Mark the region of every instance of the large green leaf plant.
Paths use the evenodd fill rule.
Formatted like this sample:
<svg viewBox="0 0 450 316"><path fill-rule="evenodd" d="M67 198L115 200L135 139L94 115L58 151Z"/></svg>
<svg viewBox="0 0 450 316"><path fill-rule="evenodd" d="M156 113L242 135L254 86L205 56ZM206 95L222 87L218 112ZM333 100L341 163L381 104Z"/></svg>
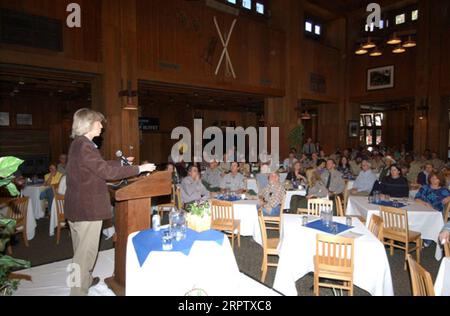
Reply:
<svg viewBox="0 0 450 316"><path fill-rule="evenodd" d="M30 262L13 258L9 256L4 255L7 245L10 241L10 237L15 231L16 222L15 220L4 218L0 213L0 296L11 296L16 291L20 281L9 278L12 269L28 268L31 266ZM19 191L14 183L15 178L13 174L17 171L19 167L24 161L14 157L0 157L0 187L5 187L9 191L10 195L14 197L19 195Z"/></svg>

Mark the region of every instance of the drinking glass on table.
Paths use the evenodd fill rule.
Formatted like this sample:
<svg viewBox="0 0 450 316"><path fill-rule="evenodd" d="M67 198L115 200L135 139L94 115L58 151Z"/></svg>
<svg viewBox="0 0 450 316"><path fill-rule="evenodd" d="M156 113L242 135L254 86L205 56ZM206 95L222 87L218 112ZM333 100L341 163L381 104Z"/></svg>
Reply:
<svg viewBox="0 0 450 316"><path fill-rule="evenodd" d="M169 251L173 249L173 245L172 240L173 238L171 232L167 230L168 231L164 231L162 237L162 247L164 251Z"/></svg>

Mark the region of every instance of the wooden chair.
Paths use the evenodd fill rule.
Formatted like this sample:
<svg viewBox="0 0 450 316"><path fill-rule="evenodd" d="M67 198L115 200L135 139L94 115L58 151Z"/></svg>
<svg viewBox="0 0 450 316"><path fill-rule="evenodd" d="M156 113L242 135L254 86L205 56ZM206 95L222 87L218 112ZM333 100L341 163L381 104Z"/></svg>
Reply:
<svg viewBox="0 0 450 316"><path fill-rule="evenodd" d="M171 201L168 203L162 204L158 204L157 207L157 211L161 219L162 219L164 210L166 209L170 209L174 208L181 209L180 205L179 205L181 202L181 193L179 198L178 196L180 189L174 185L172 186ZM180 201L180 203L177 202Z"/></svg>
<svg viewBox="0 0 450 316"><path fill-rule="evenodd" d="M276 267L279 265L276 263L269 263L269 256L278 256L278 251L277 249L279 241L279 238L267 238L267 232L265 222L261 212L259 212L259 220L262 237L263 254L263 258L261 270L262 271L261 282L264 283L266 278L268 267Z"/></svg>
<svg viewBox="0 0 450 316"><path fill-rule="evenodd" d="M444 224L447 224L449 219L450 213L450 203L446 203L448 204L446 205L444 210L443 215Z"/></svg>
<svg viewBox="0 0 450 316"><path fill-rule="evenodd" d="M211 207L211 229L222 231L226 233L231 236L231 240L233 249L234 249L234 242L235 236L237 236L238 242L238 247L240 247L240 220L234 220L234 210L233 203L229 202L222 201L216 200L212 200Z"/></svg>
<svg viewBox="0 0 450 316"><path fill-rule="evenodd" d="M25 246L29 247L27 235L27 218L29 198L24 196L23 198L19 198L15 199L10 202L7 217L16 220L16 225L15 234L22 234ZM9 246L8 252L12 253L12 250Z"/></svg>
<svg viewBox="0 0 450 316"><path fill-rule="evenodd" d="M444 249L445 257L449 257L450 259L450 247L449 243L445 243L444 245Z"/></svg>
<svg viewBox="0 0 450 316"><path fill-rule="evenodd" d="M58 194L59 184L53 184L50 186L53 192L53 195L56 196Z"/></svg>
<svg viewBox="0 0 450 316"><path fill-rule="evenodd" d="M285 194L282 198L282 202L280 208L280 215L278 216L265 216L263 215L264 220L266 225L270 225L271 226L266 226L266 229L271 230L276 230L280 231L281 227L282 218L284 213L285 205ZM262 215L262 209L258 210L260 211Z"/></svg>
<svg viewBox="0 0 450 316"><path fill-rule="evenodd" d="M427 271L419 264L414 260L410 254L407 255L407 260L409 268L412 287L412 296L435 296L435 293L432 279L430 273Z"/></svg>
<svg viewBox="0 0 450 316"><path fill-rule="evenodd" d="M348 216L345 213L346 207L345 203L344 203L339 195L336 195L335 200L337 212L337 216L342 217ZM357 218L364 224L366 223L366 220L361 216L355 216L353 215L348 217ZM345 200L345 197L344 198Z"/></svg>
<svg viewBox="0 0 450 316"><path fill-rule="evenodd" d="M353 296L354 291L353 286L354 256L354 239L334 236L327 236L318 234L316 238L316 255L314 258L315 271L314 269L314 295L319 296L320 287L343 289L349 291L349 295ZM320 278L344 282L341 284L321 283Z"/></svg>
<svg viewBox="0 0 450 316"><path fill-rule="evenodd" d="M64 200L65 196L64 195L56 194L55 197L57 221L57 228L56 241L57 245L59 245L61 233L61 229L67 227L67 224L65 219L64 210Z"/></svg>
<svg viewBox="0 0 450 316"><path fill-rule="evenodd" d="M370 231L383 243L384 243L383 230L383 222L382 218L376 215L372 215L369 225L369 231Z"/></svg>
<svg viewBox="0 0 450 316"><path fill-rule="evenodd" d="M308 204L309 215L318 216L320 216L320 211L322 207L328 207L331 209L333 209L333 201L326 199L310 199L309 198L307 206Z"/></svg>
<svg viewBox="0 0 450 316"><path fill-rule="evenodd" d="M412 231L409 230L407 210L406 210L389 207L381 206L380 211L383 222L383 235L385 242L385 244L390 246L390 255L394 256L394 248L405 250L405 271L406 269L406 262L408 252L416 251L417 262L420 264L420 257L422 245L421 233ZM410 249L409 243L415 242L415 247ZM405 245L396 244L395 242L399 242Z"/></svg>

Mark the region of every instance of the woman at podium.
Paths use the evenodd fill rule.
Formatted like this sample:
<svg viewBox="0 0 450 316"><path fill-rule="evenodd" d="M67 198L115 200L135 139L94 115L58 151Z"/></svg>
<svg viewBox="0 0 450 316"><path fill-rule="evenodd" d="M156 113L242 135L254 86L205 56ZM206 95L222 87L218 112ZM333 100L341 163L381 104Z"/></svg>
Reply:
<svg viewBox="0 0 450 316"><path fill-rule="evenodd" d="M101 134L105 117L101 113L88 109L79 109L74 116L72 130L73 141L70 147L68 163L66 168L67 188L65 198L65 217L69 222L74 252L72 269L70 277L71 291L70 296L87 296L90 287L98 283L100 279L91 277L98 252L102 222L112 217L110 200L106 180L120 180L136 176L144 172L151 172L155 170L155 164L147 164L139 166L121 166L120 161L104 161L93 139ZM131 163L135 158L127 158Z"/></svg>

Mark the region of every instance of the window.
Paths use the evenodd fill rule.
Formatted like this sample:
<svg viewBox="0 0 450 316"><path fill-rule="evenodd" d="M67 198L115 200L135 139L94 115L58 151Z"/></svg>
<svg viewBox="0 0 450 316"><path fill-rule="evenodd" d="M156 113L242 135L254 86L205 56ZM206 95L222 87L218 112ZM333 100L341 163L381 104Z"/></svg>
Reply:
<svg viewBox="0 0 450 316"><path fill-rule="evenodd" d="M406 17L405 13L401 14L400 14L395 17L395 21L396 25L398 25L402 24L406 22Z"/></svg>
<svg viewBox="0 0 450 316"><path fill-rule="evenodd" d="M417 9L415 10L413 10L411 14L411 20L414 21L418 20L419 16L419 10Z"/></svg>
<svg viewBox="0 0 450 316"><path fill-rule="evenodd" d="M305 30L308 32L312 32L312 30L313 26L311 22L307 21L305 23Z"/></svg>
<svg viewBox="0 0 450 316"><path fill-rule="evenodd" d="M307 36L314 39L320 39L323 33L323 25L315 19L310 17L308 17L305 21L305 32L306 36Z"/></svg>
<svg viewBox="0 0 450 316"><path fill-rule="evenodd" d="M231 4L236 5L236 1L238 0L227 0L227 2Z"/></svg>
<svg viewBox="0 0 450 316"><path fill-rule="evenodd" d="M247 9L250 10L252 9L252 0L242 0L242 6Z"/></svg>
<svg viewBox="0 0 450 316"><path fill-rule="evenodd" d="M256 9L257 13L264 15L265 13L265 8L264 4L260 3L256 3Z"/></svg>
<svg viewBox="0 0 450 316"><path fill-rule="evenodd" d="M365 113L360 116L360 122L361 126L360 139L361 143L369 147L371 147L382 144L382 138L383 134L382 129L384 118L383 113Z"/></svg>
<svg viewBox="0 0 450 316"><path fill-rule="evenodd" d="M321 35L321 26L319 25L315 25L315 34L319 36Z"/></svg>

